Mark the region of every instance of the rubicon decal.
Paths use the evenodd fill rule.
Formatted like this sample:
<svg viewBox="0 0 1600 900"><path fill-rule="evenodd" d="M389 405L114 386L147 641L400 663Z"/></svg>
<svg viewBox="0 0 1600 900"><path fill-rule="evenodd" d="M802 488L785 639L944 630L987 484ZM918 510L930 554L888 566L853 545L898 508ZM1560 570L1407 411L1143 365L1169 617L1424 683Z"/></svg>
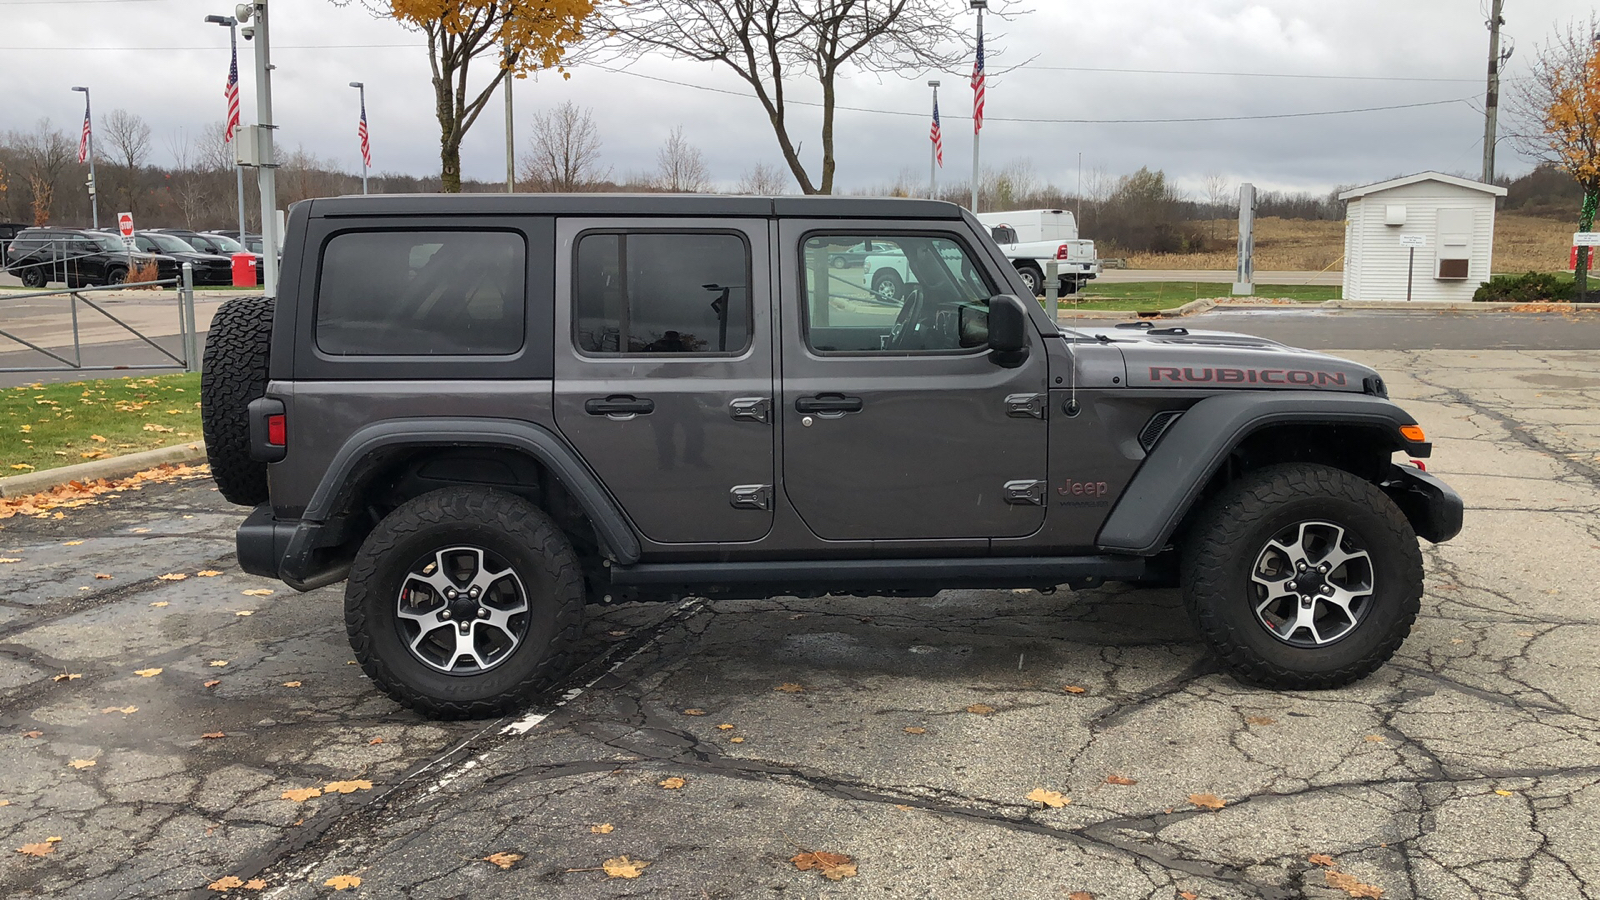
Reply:
<svg viewBox="0 0 1600 900"><path fill-rule="evenodd" d="M1308 370L1265 369L1149 367L1150 379L1153 383L1212 384L1253 384L1307 387L1345 386L1347 381L1346 373Z"/></svg>

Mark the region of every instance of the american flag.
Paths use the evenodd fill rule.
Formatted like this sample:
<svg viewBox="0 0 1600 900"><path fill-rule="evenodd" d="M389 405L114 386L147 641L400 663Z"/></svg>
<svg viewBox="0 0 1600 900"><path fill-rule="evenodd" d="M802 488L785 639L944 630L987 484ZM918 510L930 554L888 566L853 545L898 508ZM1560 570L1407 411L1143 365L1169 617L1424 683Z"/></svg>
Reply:
<svg viewBox="0 0 1600 900"><path fill-rule="evenodd" d="M971 82L974 93L974 111L973 116L975 133L982 130L985 101L985 87L984 54L982 36L980 32L978 39L975 63Z"/></svg>
<svg viewBox="0 0 1600 900"><path fill-rule="evenodd" d="M930 138L933 144L938 165L942 167L942 134L937 100L936 96L933 102L933 116L930 134Z"/></svg>
<svg viewBox="0 0 1600 900"><path fill-rule="evenodd" d="M78 160L80 164L85 162L88 157L89 148L91 137L91 127L90 114L86 103L86 111L81 134Z"/></svg>
<svg viewBox="0 0 1600 900"><path fill-rule="evenodd" d="M237 51L235 46L230 66L229 76L225 88L225 95L228 105L227 120L225 124L225 143L230 142L236 129L240 124L240 109L237 60Z"/></svg>
<svg viewBox="0 0 1600 900"><path fill-rule="evenodd" d="M365 166L370 167L371 163L369 134L363 98L361 102L361 111L358 131L361 152Z"/></svg>

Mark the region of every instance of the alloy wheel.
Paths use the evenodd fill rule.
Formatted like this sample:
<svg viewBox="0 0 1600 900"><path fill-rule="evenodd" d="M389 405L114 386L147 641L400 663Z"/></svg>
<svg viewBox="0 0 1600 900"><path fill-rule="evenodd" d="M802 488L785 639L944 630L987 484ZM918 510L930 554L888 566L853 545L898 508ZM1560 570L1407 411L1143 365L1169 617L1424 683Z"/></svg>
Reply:
<svg viewBox="0 0 1600 900"><path fill-rule="evenodd" d="M1357 544L1345 528L1327 521L1303 521L1285 528L1268 540L1257 556L1249 579L1256 619L1272 636L1295 647L1320 647L1341 640L1358 626L1371 606L1375 588L1374 565L1368 552Z"/></svg>
<svg viewBox="0 0 1600 900"><path fill-rule="evenodd" d="M397 599L396 622L403 643L418 660L436 671L457 675L476 675L494 668L511 656L527 636L529 603L526 591L515 570L500 556L479 546L455 546L434 551L418 559L403 578Z"/></svg>

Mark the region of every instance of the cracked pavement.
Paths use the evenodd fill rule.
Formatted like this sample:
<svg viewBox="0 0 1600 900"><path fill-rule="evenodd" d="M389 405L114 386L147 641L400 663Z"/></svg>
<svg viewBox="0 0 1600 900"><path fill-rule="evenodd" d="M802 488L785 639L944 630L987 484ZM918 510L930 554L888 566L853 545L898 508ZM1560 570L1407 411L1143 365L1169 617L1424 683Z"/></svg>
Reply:
<svg viewBox="0 0 1600 900"><path fill-rule="evenodd" d="M1172 591L1114 587L1074 593L951 591L929 599L831 598L590 607L580 691L518 720L428 723L378 695L349 660L339 586L304 595L237 571L231 535L244 510L227 506L203 479L151 486L55 518L0 521L0 589L0 894L10 897L129 898L218 895L205 886L227 875L268 885L244 896L325 897L332 875L360 876L359 895L391 897L755 897L887 896L1169 898L1348 898L1311 856L1326 853L1337 871L1392 898L1600 898L1600 589L1600 361L1584 351L1343 351L1378 368L1436 443L1431 466L1467 499L1467 530L1449 545L1424 545L1428 581L1422 616L1394 662L1356 686L1329 692L1280 693L1245 687L1216 671ZM788 859L810 849L850 854L860 874L837 883L795 868ZM607 878L602 861L624 855L651 863L638 880ZM373 785L295 802L282 793L351 779ZM1026 799L1038 787L1071 797L1058 809ZM60 836L41 859L13 850ZM507 870L482 860L499 851L523 856ZM1221 797L1221 810L1192 804L1198 793Z"/></svg>

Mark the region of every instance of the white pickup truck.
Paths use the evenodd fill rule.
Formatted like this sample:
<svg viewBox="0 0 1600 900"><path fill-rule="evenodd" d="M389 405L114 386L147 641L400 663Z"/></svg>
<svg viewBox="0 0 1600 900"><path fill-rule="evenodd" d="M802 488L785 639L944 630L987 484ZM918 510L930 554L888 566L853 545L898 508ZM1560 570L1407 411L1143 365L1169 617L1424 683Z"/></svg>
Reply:
<svg viewBox="0 0 1600 900"><path fill-rule="evenodd" d="M1056 261L1061 295L1074 293L1086 282L1099 276L1100 268L1093 241L1079 239L1076 221L1071 212L1058 209L1033 209L1014 211L979 213L976 217L989 231L1002 251L1036 295L1043 295L1048 261Z"/></svg>

